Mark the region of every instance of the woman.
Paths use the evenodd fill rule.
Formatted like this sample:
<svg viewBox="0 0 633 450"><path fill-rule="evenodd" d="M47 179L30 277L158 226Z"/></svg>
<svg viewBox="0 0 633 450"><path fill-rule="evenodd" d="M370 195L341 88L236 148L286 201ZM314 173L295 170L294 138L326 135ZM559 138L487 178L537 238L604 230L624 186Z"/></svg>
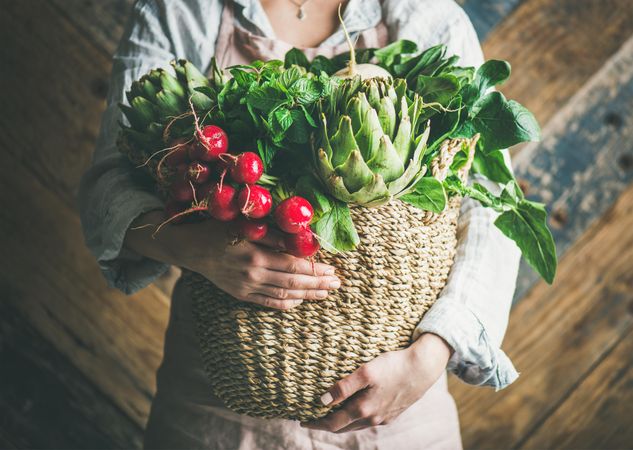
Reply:
<svg viewBox="0 0 633 450"><path fill-rule="evenodd" d="M520 256L517 248L492 225L494 214L468 199L463 203L458 232L458 253L445 290L415 330L410 348L381 355L323 393L322 402L333 405L344 402L344 407L320 420L305 424L284 420L266 420L237 415L225 408L208 387L193 331L190 296L182 282L176 285L166 337L164 359L157 375L157 392L147 427L145 445L149 448L277 449L394 448L461 448L457 411L446 386L446 367L468 383L504 388L519 376L499 346L505 330ZM123 100L125 87L153 67L165 66L174 58L187 58L200 68L208 68L213 55L222 67L258 59L281 58L292 46L303 48L310 58L318 54L330 56L347 50L336 12L341 0L139 0L114 59L108 107L104 117L93 166L84 177L80 193L82 219L88 245L95 254L109 283L129 294L145 286L173 264L200 273L239 300L281 309L294 308L303 301L319 301L341 285L332 267L317 263L315 272L309 262L277 251L279 244L273 236L262 244L230 245L222 224L210 222L167 227L153 240L150 231L135 225L162 222L162 202L147 187L138 183L127 160L116 151L115 141L120 113L116 103ZM442 42L468 66L482 63L481 49L469 20L453 0L351 0L344 2L344 21L360 47L376 47L401 38L415 40L422 49Z"/></svg>

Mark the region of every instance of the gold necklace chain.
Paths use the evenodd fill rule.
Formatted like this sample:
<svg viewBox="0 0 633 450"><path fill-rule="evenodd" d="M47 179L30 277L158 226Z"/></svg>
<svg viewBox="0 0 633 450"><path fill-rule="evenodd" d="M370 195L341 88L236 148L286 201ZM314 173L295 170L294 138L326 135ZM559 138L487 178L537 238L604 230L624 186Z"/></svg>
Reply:
<svg viewBox="0 0 633 450"><path fill-rule="evenodd" d="M304 21L307 17L307 14L304 9L304 8L311 0L304 0L300 2L299 2L295 0L289 0L289 1L299 8L296 17L300 20Z"/></svg>

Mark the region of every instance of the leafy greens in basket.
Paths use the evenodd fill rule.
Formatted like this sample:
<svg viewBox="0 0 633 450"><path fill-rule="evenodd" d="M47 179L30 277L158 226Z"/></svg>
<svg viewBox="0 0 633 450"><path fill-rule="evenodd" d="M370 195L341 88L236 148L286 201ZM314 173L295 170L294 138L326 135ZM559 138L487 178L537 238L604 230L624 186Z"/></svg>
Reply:
<svg viewBox="0 0 633 450"><path fill-rule="evenodd" d="M249 65L230 67L228 80L213 64L212 76L209 80L183 60L175 64L177 78L154 72L150 87L147 78L134 84L128 97L132 107L122 106L131 125L122 129L121 146L137 161L151 160L157 150L179 138L199 137L201 127L211 124L227 131L232 148L257 152L263 163L265 174L258 183L271 190L274 205L294 195L307 199L313 209L311 228L328 251L350 251L360 242L349 211L350 205L370 207L398 198L421 209L441 213L452 195L468 196L501 213L494 224L518 245L527 261L550 284L556 272L555 246L547 225L544 205L525 199L503 158L501 150L519 143L539 139L539 126L531 113L518 103L490 89L506 81L510 74L510 65L503 61L488 61L478 69L458 66L458 57L446 55L446 47L439 45L420 52L414 42L401 40L381 49L358 50L329 59L319 56L310 62L300 50L292 49L282 61L255 61ZM503 188L498 196L479 183L465 185L456 174L469 163L468 148L464 147L456 156L445 179L435 179L428 168L446 139L479 137L470 172L500 184ZM353 64L373 61L392 77L363 79L353 76ZM149 165L159 182L174 171L154 163ZM194 197L194 211L203 211L208 204Z"/></svg>

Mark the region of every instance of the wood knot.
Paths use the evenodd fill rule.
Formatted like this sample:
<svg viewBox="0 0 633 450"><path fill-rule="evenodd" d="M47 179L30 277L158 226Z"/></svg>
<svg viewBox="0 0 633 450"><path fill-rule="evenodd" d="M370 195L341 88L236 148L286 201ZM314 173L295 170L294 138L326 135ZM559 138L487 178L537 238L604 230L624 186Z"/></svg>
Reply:
<svg viewBox="0 0 633 450"><path fill-rule="evenodd" d="M605 115L604 122L607 125L617 130L621 128L623 124L623 120L620 114L614 112L610 112Z"/></svg>
<svg viewBox="0 0 633 450"><path fill-rule="evenodd" d="M628 171L632 169L633 167L633 154L629 153L625 153L618 158L618 164L623 170Z"/></svg>
<svg viewBox="0 0 633 450"><path fill-rule="evenodd" d="M555 208L552 212L550 219L551 224L553 228L559 229L566 225L568 218L568 212L563 208Z"/></svg>
<svg viewBox="0 0 633 450"><path fill-rule="evenodd" d="M95 79L91 82L90 87L92 94L96 97L100 99L104 99L107 97L108 89L108 83L104 79L98 78L100 79Z"/></svg>

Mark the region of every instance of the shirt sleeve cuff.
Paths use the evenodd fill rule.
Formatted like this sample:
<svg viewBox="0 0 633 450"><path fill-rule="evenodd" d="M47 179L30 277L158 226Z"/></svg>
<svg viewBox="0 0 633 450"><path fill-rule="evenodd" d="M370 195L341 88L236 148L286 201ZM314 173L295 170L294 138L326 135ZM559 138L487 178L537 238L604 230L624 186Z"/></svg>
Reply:
<svg viewBox="0 0 633 450"><path fill-rule="evenodd" d="M168 270L169 265L140 255L133 251L123 247L125 236L132 222L142 214L154 210L163 209L163 204L158 197L142 192L122 192L115 198L110 206L110 213L106 215L104 226L104 234L110 237L107 248L97 258L101 269L109 284L127 294L131 294L145 287Z"/></svg>
<svg viewBox="0 0 633 450"><path fill-rule="evenodd" d="M506 387L515 381L519 375L508 356L500 349L495 347L491 342L482 323L478 319L466 306L461 303L457 304L444 297L440 297L436 303L427 313L416 328L413 335L413 341L424 333L432 333L441 337L452 347L454 351L447 368L465 382L474 385L491 386L497 391Z"/></svg>

